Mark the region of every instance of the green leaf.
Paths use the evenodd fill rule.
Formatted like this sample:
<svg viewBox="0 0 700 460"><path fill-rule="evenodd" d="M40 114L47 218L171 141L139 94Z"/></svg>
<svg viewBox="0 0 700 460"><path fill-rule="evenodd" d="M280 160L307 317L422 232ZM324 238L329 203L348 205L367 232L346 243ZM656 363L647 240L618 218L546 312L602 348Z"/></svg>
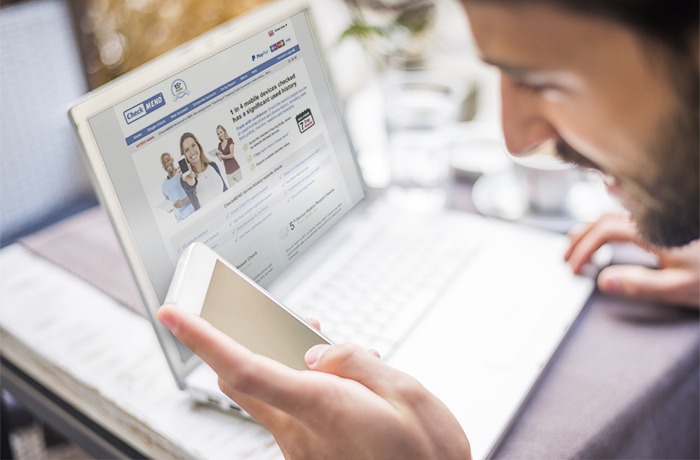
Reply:
<svg viewBox="0 0 700 460"><path fill-rule="evenodd" d="M340 35L339 42L341 42L348 37L352 37L357 39L361 42L365 42L369 40L374 36L382 36L383 34L381 29L377 27L368 25L368 24L355 21Z"/></svg>
<svg viewBox="0 0 700 460"><path fill-rule="evenodd" d="M435 6L433 3L426 3L404 10L396 19L395 23L407 29L414 35L420 34L429 26L432 21L434 16Z"/></svg>

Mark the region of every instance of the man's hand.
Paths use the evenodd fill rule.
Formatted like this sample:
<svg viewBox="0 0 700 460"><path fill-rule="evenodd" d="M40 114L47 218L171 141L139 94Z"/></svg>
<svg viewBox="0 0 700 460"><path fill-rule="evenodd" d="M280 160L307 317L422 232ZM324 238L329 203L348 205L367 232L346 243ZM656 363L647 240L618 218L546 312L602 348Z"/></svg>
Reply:
<svg viewBox="0 0 700 460"><path fill-rule="evenodd" d="M173 204L174 208L178 208L178 209L182 207L183 205L183 200L175 200Z"/></svg>
<svg viewBox="0 0 700 460"><path fill-rule="evenodd" d="M669 304L696 308L700 307L700 239L680 248L664 249L653 247L643 242L637 233L635 224L626 215L610 214L601 217L597 222L580 229L576 229L569 234L571 245L565 257L577 274L594 252L608 241L630 241L656 254L659 259L658 270L635 265L618 265L605 268L598 276L598 286L601 291L626 297L650 299Z"/></svg>
<svg viewBox="0 0 700 460"><path fill-rule="evenodd" d="M212 326L207 321L172 304L165 304L158 312L158 318L183 343L207 362L219 374L219 388L273 434L287 459L470 459L469 443L461 427L443 403L430 393L413 378L382 363L376 355L351 344L337 345L318 345L308 351L305 358L309 371L297 371L263 356L254 354Z"/></svg>

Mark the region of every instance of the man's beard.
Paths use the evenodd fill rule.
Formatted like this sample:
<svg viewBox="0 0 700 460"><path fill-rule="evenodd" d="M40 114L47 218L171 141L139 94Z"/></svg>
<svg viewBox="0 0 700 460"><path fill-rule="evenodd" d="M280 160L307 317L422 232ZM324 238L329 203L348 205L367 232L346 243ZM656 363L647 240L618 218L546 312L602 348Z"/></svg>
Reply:
<svg viewBox="0 0 700 460"><path fill-rule="evenodd" d="M643 207L630 210L633 219L636 223L640 235L650 244L661 247L671 247L682 246L700 237L700 120L697 91L695 94L684 99L683 107L677 110L676 115L665 120L658 129L648 153L656 168L646 177L623 178L646 192L646 197L638 197ZM600 168L560 139L557 143L557 155L565 161L600 170Z"/></svg>

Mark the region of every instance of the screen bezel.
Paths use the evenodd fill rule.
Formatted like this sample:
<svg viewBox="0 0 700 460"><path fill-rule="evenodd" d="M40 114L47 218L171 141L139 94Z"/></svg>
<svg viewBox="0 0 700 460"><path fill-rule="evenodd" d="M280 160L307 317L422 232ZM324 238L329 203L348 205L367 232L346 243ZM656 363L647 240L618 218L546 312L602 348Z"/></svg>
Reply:
<svg viewBox="0 0 700 460"><path fill-rule="evenodd" d="M192 65L236 44L278 22L301 12L305 14L335 109L356 168L360 171L355 152L349 138L329 71L323 56L319 51L319 40L309 10L308 0L277 0L265 4L175 49L87 95L72 105L68 112L75 132L88 164L95 189L110 219L146 308L149 317L179 389L186 389L185 377L202 361L195 355L183 362L174 337L156 318L156 313L160 305L114 189L88 120L93 116L142 91ZM366 198L367 190L361 174L359 178Z"/></svg>

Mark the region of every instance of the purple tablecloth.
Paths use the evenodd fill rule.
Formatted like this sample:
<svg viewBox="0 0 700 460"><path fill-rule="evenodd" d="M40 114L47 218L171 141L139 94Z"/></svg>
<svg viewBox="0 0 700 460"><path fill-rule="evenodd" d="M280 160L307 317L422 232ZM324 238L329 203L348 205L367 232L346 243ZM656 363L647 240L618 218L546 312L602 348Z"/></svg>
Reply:
<svg viewBox="0 0 700 460"><path fill-rule="evenodd" d="M21 239L20 243L32 251L88 282L136 313L147 317L146 310L106 212L100 207L95 207L59 222L43 230Z"/></svg>
<svg viewBox="0 0 700 460"><path fill-rule="evenodd" d="M700 423L700 331L697 312L611 298L596 292L550 365L495 457L524 459L605 458L646 459L698 458Z"/></svg>

